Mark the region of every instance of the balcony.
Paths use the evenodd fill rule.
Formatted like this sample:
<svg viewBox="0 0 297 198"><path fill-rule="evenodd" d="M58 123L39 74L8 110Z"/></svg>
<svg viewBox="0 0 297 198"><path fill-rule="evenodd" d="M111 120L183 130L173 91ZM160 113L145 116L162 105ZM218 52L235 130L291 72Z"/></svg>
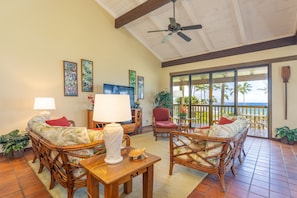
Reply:
<svg viewBox="0 0 297 198"><path fill-rule="evenodd" d="M192 105L190 110L188 105L187 107L186 105L188 116L191 120L191 126L192 128L196 127L200 128L201 127L212 125L215 121L219 120L221 116L226 115L234 115L235 107L231 105ZM268 106L237 106L237 114L245 117L250 120L250 128L248 134L250 136L252 136L268 138L268 119L267 115L268 111ZM174 103L173 108L173 116L178 116L180 106ZM212 112L210 112L210 108L212 108Z"/></svg>

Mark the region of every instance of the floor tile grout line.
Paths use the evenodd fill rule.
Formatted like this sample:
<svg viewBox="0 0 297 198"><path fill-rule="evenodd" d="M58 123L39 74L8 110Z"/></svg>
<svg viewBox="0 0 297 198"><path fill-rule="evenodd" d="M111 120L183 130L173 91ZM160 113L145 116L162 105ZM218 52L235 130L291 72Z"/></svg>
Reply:
<svg viewBox="0 0 297 198"><path fill-rule="evenodd" d="M283 145L281 144L279 144L280 150L282 154L282 163L284 167L286 175L287 183L290 194L290 197L293 197L291 191L289 184L289 179L288 181L289 176L287 168L287 164L285 160L285 157L283 149ZM292 148L293 147L290 147L290 152Z"/></svg>

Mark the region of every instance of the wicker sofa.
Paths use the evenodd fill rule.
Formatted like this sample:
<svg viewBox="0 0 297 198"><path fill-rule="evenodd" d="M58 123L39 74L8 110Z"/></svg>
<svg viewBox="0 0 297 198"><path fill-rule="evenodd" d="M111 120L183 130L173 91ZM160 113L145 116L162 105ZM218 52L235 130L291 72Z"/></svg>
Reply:
<svg viewBox="0 0 297 198"><path fill-rule="evenodd" d="M87 186L86 179L87 178L85 169L80 166L79 161L95 155L99 155L105 153L105 149L102 130L91 130L84 127L67 127L51 126L45 123L44 117L36 116L31 119L28 123L29 135L32 142L32 146L35 157L33 161L34 163L37 158L40 161L39 174L45 166L49 171L51 175L51 179L49 189L53 188L56 181L65 188L67 188L68 194L68 198L73 198L76 189ZM128 135L124 135L123 142L124 146L130 146L130 140Z"/></svg>
<svg viewBox="0 0 297 198"><path fill-rule="evenodd" d="M245 154L243 149L249 126L248 121L244 119L239 119L230 124L212 126L207 129L198 129L191 133L187 133L175 131L170 133L170 164L169 175L172 175L174 164L178 164L211 174L215 174L218 176L222 190L225 191L225 184L224 177L226 172L231 169L234 176L235 174L234 162L238 158L241 164L241 153Z"/></svg>

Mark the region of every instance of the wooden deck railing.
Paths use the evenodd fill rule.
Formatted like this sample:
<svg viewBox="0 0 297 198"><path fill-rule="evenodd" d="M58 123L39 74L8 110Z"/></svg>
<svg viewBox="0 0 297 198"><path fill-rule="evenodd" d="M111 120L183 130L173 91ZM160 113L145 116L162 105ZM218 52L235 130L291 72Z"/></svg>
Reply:
<svg viewBox="0 0 297 198"><path fill-rule="evenodd" d="M212 114L210 114L209 109L210 109L209 105L192 105L190 110L188 105L187 107L186 105L188 116L188 118L191 118L191 127L200 127L212 125L213 121L219 120L221 116L226 115L234 115L235 109L235 107L230 105L212 105ZM267 117L268 107L266 106L238 106L237 109L237 114L240 115L246 116L250 121L250 128L258 130L262 130L267 127L268 123L267 122ZM173 116L178 116L179 109L180 105L173 105Z"/></svg>

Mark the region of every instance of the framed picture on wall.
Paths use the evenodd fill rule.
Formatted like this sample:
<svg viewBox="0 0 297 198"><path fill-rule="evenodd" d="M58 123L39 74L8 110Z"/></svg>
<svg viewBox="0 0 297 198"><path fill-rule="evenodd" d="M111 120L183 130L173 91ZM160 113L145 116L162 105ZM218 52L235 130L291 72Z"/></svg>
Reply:
<svg viewBox="0 0 297 198"><path fill-rule="evenodd" d="M140 76L137 76L137 84L138 92L137 90L138 98L139 99L144 99L144 77Z"/></svg>
<svg viewBox="0 0 297 198"><path fill-rule="evenodd" d="M77 63L67 61L63 61L64 80L64 95L67 96L78 96L78 88L77 71Z"/></svg>
<svg viewBox="0 0 297 198"><path fill-rule="evenodd" d="M135 91L136 88L136 71L132 70L129 70L129 86L130 86L134 87L135 92L136 90Z"/></svg>
<svg viewBox="0 0 297 198"><path fill-rule="evenodd" d="M81 74L82 92L93 92L93 62L89 60L81 59Z"/></svg>

